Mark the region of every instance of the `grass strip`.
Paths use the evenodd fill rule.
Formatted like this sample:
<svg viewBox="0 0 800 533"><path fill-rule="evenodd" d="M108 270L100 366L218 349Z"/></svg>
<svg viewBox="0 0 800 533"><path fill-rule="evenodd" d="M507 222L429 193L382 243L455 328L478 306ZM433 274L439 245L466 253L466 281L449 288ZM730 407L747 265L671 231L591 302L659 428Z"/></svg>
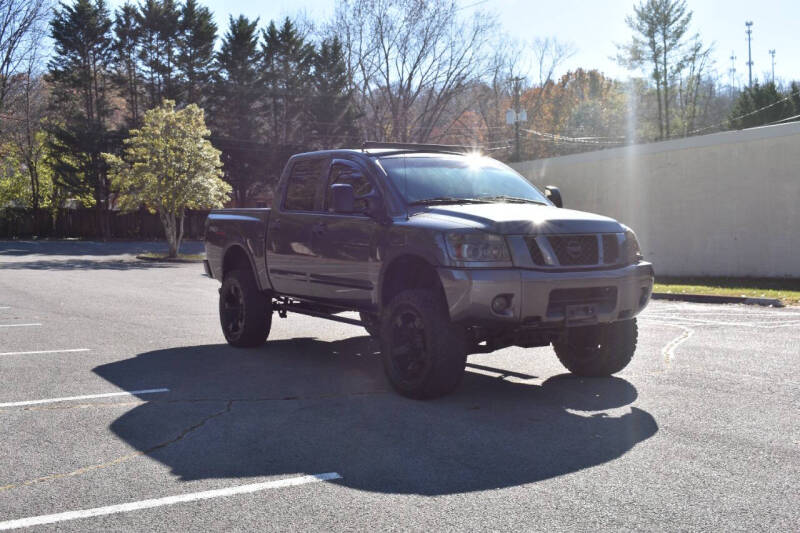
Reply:
<svg viewBox="0 0 800 533"><path fill-rule="evenodd" d="M662 293L681 294L695 294L725 296L738 296L754 298L768 298L779 299L786 305L800 305L800 278L738 278L716 277L657 277L653 291Z"/></svg>

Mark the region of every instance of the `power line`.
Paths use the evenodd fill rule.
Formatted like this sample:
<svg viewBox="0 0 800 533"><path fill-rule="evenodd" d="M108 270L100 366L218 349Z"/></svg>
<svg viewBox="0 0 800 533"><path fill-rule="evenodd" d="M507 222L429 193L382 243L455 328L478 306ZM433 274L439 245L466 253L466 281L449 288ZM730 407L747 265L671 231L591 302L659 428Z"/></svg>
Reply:
<svg viewBox="0 0 800 533"><path fill-rule="evenodd" d="M465 6L462 6L456 9L456 11L461 11L487 3L490 0L479 0L477 1L472 3Z"/></svg>
<svg viewBox="0 0 800 533"><path fill-rule="evenodd" d="M689 136L697 133L729 124L740 119L748 117L787 101L796 96L800 95L800 90L798 90L777 101L750 112L726 120L717 124L694 130L688 133Z"/></svg>
<svg viewBox="0 0 800 533"><path fill-rule="evenodd" d="M612 145L616 146L626 143L623 141L601 141L596 139L605 139L608 137L571 137L563 136L558 134L541 132L535 130L523 129L523 131L554 142L558 142L578 144L607 145Z"/></svg>

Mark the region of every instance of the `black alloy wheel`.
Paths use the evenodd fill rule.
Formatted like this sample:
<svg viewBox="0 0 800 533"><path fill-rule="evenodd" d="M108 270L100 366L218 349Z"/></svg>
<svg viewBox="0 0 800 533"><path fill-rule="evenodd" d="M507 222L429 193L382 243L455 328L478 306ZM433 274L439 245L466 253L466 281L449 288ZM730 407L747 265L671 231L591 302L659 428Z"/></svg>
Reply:
<svg viewBox="0 0 800 533"><path fill-rule="evenodd" d="M271 297L259 290L252 272L248 269L237 269L226 273L219 294L219 309L220 321L223 333L228 343L238 347L251 347L258 346L264 343L271 329L272 307Z"/></svg>
<svg viewBox="0 0 800 533"><path fill-rule="evenodd" d="M240 337L245 327L244 296L240 285L231 283L221 289L221 310L220 315L223 331L226 337L231 337L235 338Z"/></svg>
<svg viewBox="0 0 800 533"><path fill-rule="evenodd" d="M414 388L426 377L431 367L431 358L426 345L425 328L422 316L411 306L403 306L395 311L392 317L392 327L391 334L392 338L390 360L395 374L405 387Z"/></svg>

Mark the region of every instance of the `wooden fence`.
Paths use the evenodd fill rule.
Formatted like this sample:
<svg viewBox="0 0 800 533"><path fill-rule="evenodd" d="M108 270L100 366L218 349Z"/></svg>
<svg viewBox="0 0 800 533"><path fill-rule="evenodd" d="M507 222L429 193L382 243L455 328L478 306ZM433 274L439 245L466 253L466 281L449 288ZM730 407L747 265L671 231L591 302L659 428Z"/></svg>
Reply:
<svg viewBox="0 0 800 533"><path fill-rule="evenodd" d="M34 236L56 238L102 238L97 212L93 209L60 209L54 214L49 211L40 210L35 212L29 209L7 208L0 210L0 239L26 238ZM158 216L143 210L131 213L108 212L110 237L115 238L142 239L147 240L164 238L164 229ZM204 224L209 211L205 210L187 211L184 226L184 237L190 239L202 239L204 234Z"/></svg>

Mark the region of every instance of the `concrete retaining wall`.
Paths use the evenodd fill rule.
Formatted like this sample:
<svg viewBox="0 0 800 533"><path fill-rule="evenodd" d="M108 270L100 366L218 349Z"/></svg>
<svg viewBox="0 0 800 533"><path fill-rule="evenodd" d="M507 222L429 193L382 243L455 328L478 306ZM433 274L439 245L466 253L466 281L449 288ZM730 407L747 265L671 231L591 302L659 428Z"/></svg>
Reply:
<svg viewBox="0 0 800 533"><path fill-rule="evenodd" d="M657 274L771 277L800 277L800 123L792 123L573 155L518 163L511 165L538 186L555 185L560 186L566 207L609 215L630 226L637 232L646 258L654 262Z"/></svg>

